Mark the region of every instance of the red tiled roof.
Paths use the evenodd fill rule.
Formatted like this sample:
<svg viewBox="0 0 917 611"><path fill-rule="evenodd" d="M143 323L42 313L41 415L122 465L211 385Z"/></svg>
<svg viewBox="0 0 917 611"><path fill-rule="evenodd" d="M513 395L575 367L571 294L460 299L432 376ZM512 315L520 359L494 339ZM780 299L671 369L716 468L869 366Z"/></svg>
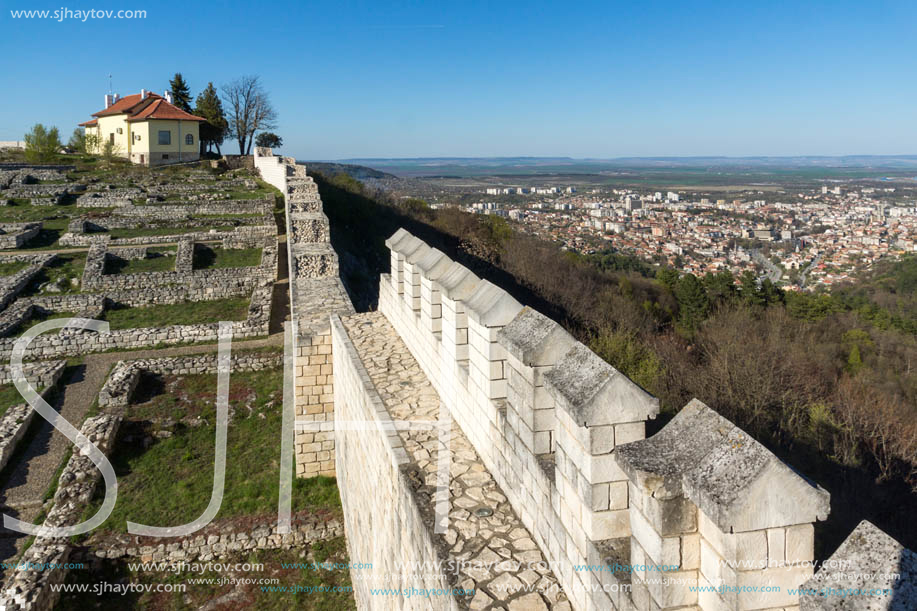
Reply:
<svg viewBox="0 0 917 611"><path fill-rule="evenodd" d="M94 118L88 121L78 124L80 126L84 126L86 127L93 126L97 125L98 121L98 120Z"/></svg>
<svg viewBox="0 0 917 611"><path fill-rule="evenodd" d="M190 114L161 98L156 100L126 120L130 122L152 119L187 120L188 121L204 121L207 119Z"/></svg>
<svg viewBox="0 0 917 611"><path fill-rule="evenodd" d="M197 121L207 121L205 119L186 112L165 100L161 95L150 92L143 99L140 93L126 96L108 108L92 114L96 117L111 116L121 114L129 115L126 121L140 121L152 119L163 119Z"/></svg>
<svg viewBox="0 0 917 611"><path fill-rule="evenodd" d="M140 94L127 95L111 106L95 113L92 116L98 117L126 113L130 111L137 105L144 100ZM155 98L159 97L156 93L148 93L146 99Z"/></svg>

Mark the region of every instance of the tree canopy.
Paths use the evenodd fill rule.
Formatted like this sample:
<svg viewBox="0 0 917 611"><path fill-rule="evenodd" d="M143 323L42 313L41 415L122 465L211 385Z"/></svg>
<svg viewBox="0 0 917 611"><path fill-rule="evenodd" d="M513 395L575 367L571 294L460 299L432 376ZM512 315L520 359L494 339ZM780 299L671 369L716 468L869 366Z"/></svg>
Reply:
<svg viewBox="0 0 917 611"><path fill-rule="evenodd" d="M171 92L173 98L172 103L176 106L187 112L191 113L191 96L189 86L180 73L176 73L174 77L170 81Z"/></svg>
<svg viewBox="0 0 917 611"><path fill-rule="evenodd" d="M267 148L278 148L282 147L282 138L274 133L270 132L261 132L256 136L255 141L256 146Z"/></svg>
<svg viewBox="0 0 917 611"><path fill-rule="evenodd" d="M209 150L213 147L221 154L220 147L227 135L228 129L228 123L224 113L222 102L212 82L209 82L206 88L198 95L194 111L195 115L205 118L206 122L200 125L200 137L201 145Z"/></svg>
<svg viewBox="0 0 917 611"><path fill-rule="evenodd" d="M255 132L273 129L276 123L277 114L270 101L267 92L263 89L258 76L248 75L220 87L227 110L228 126L227 135L236 139L239 145L239 151L241 155L250 154Z"/></svg>
<svg viewBox="0 0 917 611"><path fill-rule="evenodd" d="M24 137L25 145L25 155L28 161L33 162L46 162L54 160L62 146L59 135L58 127L47 128L38 122Z"/></svg>

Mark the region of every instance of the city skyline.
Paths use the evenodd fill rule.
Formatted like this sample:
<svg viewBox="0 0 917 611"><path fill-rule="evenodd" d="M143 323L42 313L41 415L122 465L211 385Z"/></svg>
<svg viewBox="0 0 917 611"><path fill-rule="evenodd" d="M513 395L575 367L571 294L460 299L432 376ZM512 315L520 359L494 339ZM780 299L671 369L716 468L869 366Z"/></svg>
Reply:
<svg viewBox="0 0 917 611"><path fill-rule="evenodd" d="M917 45L907 30L917 13L913 3L812 3L790 7L732 7L722 2L687 6L668 2L647 6L585 3L560 11L548 4L425 6L349 2L340 5L281 3L274 12L256 11L233 1L217 12L203 6L167 2L145 7L102 2L95 9L144 9L147 16L137 19L13 18L12 10L61 10L50 3L6 4L0 18L0 52L17 60L5 69L7 82L30 83L25 93L0 101L0 140L17 140L36 121L56 125L66 137L87 114L99 110L112 73L113 91L125 96L144 88L162 93L175 72L182 72L195 96L212 80L217 86L245 74L259 74L279 113L278 133L285 139L284 153L303 159L535 156L611 159L621 157L696 156L911 155L917 122L909 106L917 87L906 75L912 72ZM171 43L156 47L162 32L168 32ZM264 61L269 56L286 58L284 62ZM237 152L228 140L223 149Z"/></svg>

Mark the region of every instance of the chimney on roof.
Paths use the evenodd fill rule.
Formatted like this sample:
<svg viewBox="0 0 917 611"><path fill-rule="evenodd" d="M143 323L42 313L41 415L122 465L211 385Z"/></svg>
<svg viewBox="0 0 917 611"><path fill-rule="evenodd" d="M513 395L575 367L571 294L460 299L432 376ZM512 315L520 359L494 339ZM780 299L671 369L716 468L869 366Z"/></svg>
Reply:
<svg viewBox="0 0 917 611"><path fill-rule="evenodd" d="M171 91L165 91L163 95L163 96L167 102L171 104L173 103L173 99Z"/></svg>
<svg viewBox="0 0 917 611"><path fill-rule="evenodd" d="M120 101L120 94L117 94L117 93L113 95L113 99L112 103L114 104Z"/></svg>
<svg viewBox="0 0 917 611"><path fill-rule="evenodd" d="M146 98L148 93L146 89L141 89L140 96L141 94L141 100L145 99Z"/></svg>
<svg viewBox="0 0 917 611"><path fill-rule="evenodd" d="M105 101L104 108L107 109L114 103L114 95L112 94L106 94L105 97Z"/></svg>

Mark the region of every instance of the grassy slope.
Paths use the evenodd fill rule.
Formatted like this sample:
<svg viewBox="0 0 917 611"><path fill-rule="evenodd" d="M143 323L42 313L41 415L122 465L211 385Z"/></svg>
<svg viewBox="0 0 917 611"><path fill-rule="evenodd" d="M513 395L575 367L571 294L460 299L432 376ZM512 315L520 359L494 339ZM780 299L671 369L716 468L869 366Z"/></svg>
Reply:
<svg viewBox="0 0 917 611"><path fill-rule="evenodd" d="M211 269L258 266L261 261L262 248L234 249L212 248L199 244L195 249L193 265L195 269Z"/></svg>
<svg viewBox="0 0 917 611"><path fill-rule="evenodd" d="M104 317L110 323L111 330L120 329L210 323L221 321L240 321L246 319L250 299L246 297L208 301L180 303L168 305L156 305L144 307L121 308L106 310Z"/></svg>
<svg viewBox="0 0 917 611"><path fill-rule="evenodd" d="M179 525L196 519L208 504L211 494L214 465L216 374L164 378L161 383L147 377L139 391L138 399L146 401L133 407L122 431L136 435L128 442L123 434L113 453L113 463L119 478L119 501L103 529L124 531L126 520L160 526ZM234 412L228 432L225 492L217 519L275 512L277 507L279 475L279 441L282 419L282 369L237 373L230 377L230 407ZM296 479L293 494L293 510L338 507L340 502L334 479L330 478ZM148 431L151 422L156 422L155 428L170 428L173 436L158 440L145 451L135 437ZM182 420L202 418L206 424L188 427ZM86 514L91 515L98 507L96 503Z"/></svg>

